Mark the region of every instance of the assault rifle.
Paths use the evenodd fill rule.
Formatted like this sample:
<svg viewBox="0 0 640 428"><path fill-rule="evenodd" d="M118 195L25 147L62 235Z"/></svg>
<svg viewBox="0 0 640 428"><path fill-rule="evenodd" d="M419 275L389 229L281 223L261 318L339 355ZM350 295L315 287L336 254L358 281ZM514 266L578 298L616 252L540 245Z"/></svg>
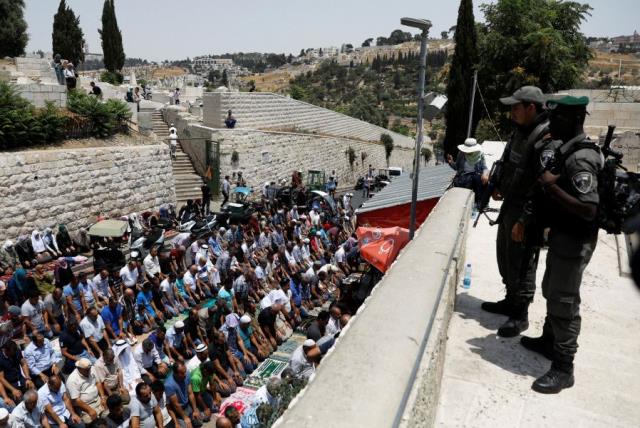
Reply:
<svg viewBox="0 0 640 428"><path fill-rule="evenodd" d="M479 200L478 214L473 224L474 229L477 225L481 215L485 215L489 220L491 226L495 225L496 221L492 220L488 217L487 212L495 212L496 210L489 207L489 202L492 195L497 186L497 184L503 171L503 162L501 159L494 162L491 168L487 185L485 187Z"/></svg>

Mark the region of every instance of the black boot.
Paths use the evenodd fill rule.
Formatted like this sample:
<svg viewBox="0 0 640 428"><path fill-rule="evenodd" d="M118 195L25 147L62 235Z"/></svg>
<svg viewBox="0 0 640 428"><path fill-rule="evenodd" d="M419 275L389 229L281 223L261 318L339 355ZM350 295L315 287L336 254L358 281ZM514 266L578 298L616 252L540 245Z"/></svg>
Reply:
<svg viewBox="0 0 640 428"><path fill-rule="evenodd" d="M549 360L553 360L553 355L554 337L553 330L549 321L548 318L545 318L542 335L539 337L535 338L524 336L521 338L520 342L522 346L531 351L540 354Z"/></svg>
<svg viewBox="0 0 640 428"><path fill-rule="evenodd" d="M502 300L497 302L483 302L480 307L485 311L496 314L504 315L508 316L511 314L512 308L511 302L506 298Z"/></svg>
<svg viewBox="0 0 640 428"><path fill-rule="evenodd" d="M540 354L551 361L553 357L553 339L543 334L542 336L534 338L525 336L521 338L520 342L522 346L531 351Z"/></svg>
<svg viewBox="0 0 640 428"><path fill-rule="evenodd" d="M560 362L554 361L549 371L532 383L532 389L538 393L549 394L554 394L558 393L562 390L573 386L575 381L573 373L573 362Z"/></svg>
<svg viewBox="0 0 640 428"><path fill-rule="evenodd" d="M518 335L529 327L528 316L528 311L529 301L525 302L521 302L514 305L509 315L509 319L499 328L497 334L502 337L514 337Z"/></svg>
<svg viewBox="0 0 640 428"><path fill-rule="evenodd" d="M518 335L522 332L528 329L529 326L528 317L525 316L524 318L519 317L517 318L510 318L499 328L497 332L498 336L507 338L514 337Z"/></svg>

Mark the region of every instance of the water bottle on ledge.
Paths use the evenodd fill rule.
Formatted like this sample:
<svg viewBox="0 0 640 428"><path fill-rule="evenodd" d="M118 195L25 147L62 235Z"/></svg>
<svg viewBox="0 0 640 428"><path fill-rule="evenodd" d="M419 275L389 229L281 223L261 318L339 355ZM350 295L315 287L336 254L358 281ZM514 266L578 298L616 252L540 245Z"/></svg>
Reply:
<svg viewBox="0 0 640 428"><path fill-rule="evenodd" d="M471 276L472 270L471 263L467 263L465 268L465 272L463 282L463 288L465 289L469 289L471 285Z"/></svg>

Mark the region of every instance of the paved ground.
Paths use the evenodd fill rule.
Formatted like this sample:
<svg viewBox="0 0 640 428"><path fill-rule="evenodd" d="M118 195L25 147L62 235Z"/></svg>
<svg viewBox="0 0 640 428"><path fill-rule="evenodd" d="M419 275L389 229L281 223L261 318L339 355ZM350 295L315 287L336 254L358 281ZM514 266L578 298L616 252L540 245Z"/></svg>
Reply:
<svg viewBox="0 0 640 428"><path fill-rule="evenodd" d="M467 257L473 268L471 289L466 293L459 289L454 313L450 324L441 394L436 422L438 427L558 427L562 426L585 427L640 427L640 294L630 279L618 277L616 246L613 236L601 233L595 254L585 273L582 285L582 330L579 340L580 347L576 359L576 386L557 395L546 396L535 393L529 388L534 379L545 372L550 364L547 360L520 347L519 338L505 339L497 337L495 332L506 317L485 313L480 308L481 301L502 299L503 291L494 256L496 227L489 227L486 220L482 220L477 229L471 229L467 245ZM541 332L546 303L538 290L530 315L531 326L526 334L538 336ZM538 273L538 286L542 278L546 252L542 252Z"/></svg>

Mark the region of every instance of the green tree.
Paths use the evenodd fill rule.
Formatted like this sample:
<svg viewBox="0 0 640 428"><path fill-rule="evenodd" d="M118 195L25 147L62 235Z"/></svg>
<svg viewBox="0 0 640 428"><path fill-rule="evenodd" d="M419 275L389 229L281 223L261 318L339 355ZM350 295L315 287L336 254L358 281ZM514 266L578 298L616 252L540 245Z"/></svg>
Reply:
<svg viewBox="0 0 640 428"><path fill-rule="evenodd" d="M126 56L123 48L121 31L119 29L115 12L114 0L105 0L103 8L102 21L102 29L98 30L101 37L105 68L112 73L120 72L124 65Z"/></svg>
<svg viewBox="0 0 640 428"><path fill-rule="evenodd" d="M54 16L52 38L52 48L54 54L60 54L63 59L66 59L76 65L84 61L84 35L80 25L80 21L71 8L67 6L65 0L61 0L57 12Z"/></svg>
<svg viewBox="0 0 640 428"><path fill-rule="evenodd" d="M450 68L446 92L448 100L445 117L446 123L446 132L444 140L444 149L447 154L455 155L457 151L457 145L461 144L466 137L469 118L468 113L472 84L472 78L474 70L477 65L477 39L472 0L461 0L458 13L458 17L454 39L455 43L455 49ZM474 113L474 124L478 119Z"/></svg>
<svg viewBox="0 0 640 428"><path fill-rule="evenodd" d="M223 86L228 87L229 83L227 71L228 70L224 69L222 74L221 83Z"/></svg>
<svg viewBox="0 0 640 428"><path fill-rule="evenodd" d="M499 98L512 93L522 85L537 85L545 94L574 87L581 78L592 55L580 30L581 23L587 18L591 9L590 5L572 1L565 2L541 0L501 0L481 7L485 15L485 23L479 27L479 83L489 110L498 120L499 125L504 132L512 126L505 115L499 113L505 111L499 102Z"/></svg>
<svg viewBox="0 0 640 428"><path fill-rule="evenodd" d="M387 166L388 168L389 164L389 160L393 151L394 147L394 141L392 137L388 134L385 133L381 135L380 140L382 143L384 147L385 151L385 155Z"/></svg>
<svg viewBox="0 0 640 428"><path fill-rule="evenodd" d="M362 43L362 47L367 47L371 46L371 44L373 40L373 38L369 38L367 39Z"/></svg>
<svg viewBox="0 0 640 428"><path fill-rule="evenodd" d="M28 41L27 26L24 16L24 0L0 0L0 59L6 56L15 57L23 55Z"/></svg>

